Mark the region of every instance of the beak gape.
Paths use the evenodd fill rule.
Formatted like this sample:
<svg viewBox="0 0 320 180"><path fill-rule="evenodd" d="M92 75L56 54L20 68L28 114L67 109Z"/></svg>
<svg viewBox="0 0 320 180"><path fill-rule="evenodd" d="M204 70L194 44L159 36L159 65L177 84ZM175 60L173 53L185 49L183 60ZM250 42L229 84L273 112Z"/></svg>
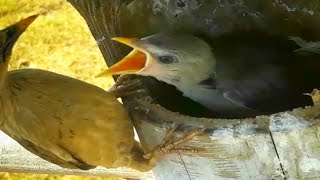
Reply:
<svg viewBox="0 0 320 180"><path fill-rule="evenodd" d="M143 69L145 67L147 60L147 55L139 49L140 49L137 45L138 39L132 38L116 37L111 39L127 45L133 48L134 48L129 54L117 63L110 67L104 71L97 75L97 77L107 76L108 75L127 74L131 74L136 73Z"/></svg>

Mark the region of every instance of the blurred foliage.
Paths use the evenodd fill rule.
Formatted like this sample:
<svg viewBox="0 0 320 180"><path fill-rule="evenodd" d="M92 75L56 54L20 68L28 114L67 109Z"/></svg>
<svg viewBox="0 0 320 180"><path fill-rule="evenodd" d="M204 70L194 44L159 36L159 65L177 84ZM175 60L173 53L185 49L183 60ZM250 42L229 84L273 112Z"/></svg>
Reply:
<svg viewBox="0 0 320 180"><path fill-rule="evenodd" d="M47 70L77 78L106 89L113 84L112 78L95 78L94 76L100 72L106 66L103 58L84 20L74 8L65 0L48 0L44 1L34 0L0 0L0 29L1 29L22 19L34 14L41 14L20 38L14 48L9 69L28 68L38 68ZM0 180L117 180L122 178L87 176L59 175L31 174L17 173L10 173L4 172L0 174Z"/></svg>
<svg viewBox="0 0 320 180"><path fill-rule="evenodd" d="M22 19L34 14L41 14L20 38L14 48L10 65L10 69L27 68L38 68L48 70L80 79L106 89L114 82L111 78L94 78L106 65L104 60L84 20L76 10L65 0L48 0L44 1L32 0L0 0L0 27L1 29Z"/></svg>

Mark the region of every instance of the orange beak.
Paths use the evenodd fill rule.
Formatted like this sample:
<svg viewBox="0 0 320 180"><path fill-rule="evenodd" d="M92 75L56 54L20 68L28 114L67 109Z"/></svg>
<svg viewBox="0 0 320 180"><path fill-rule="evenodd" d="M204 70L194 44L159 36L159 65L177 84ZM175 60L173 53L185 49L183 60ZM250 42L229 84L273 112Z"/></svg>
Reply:
<svg viewBox="0 0 320 180"><path fill-rule="evenodd" d="M100 77L109 75L124 74L130 74L141 71L145 66L147 61L147 57L145 53L139 50L137 46L138 39L132 38L116 37L111 39L127 45L134 48L129 54L117 63L102 72L95 77Z"/></svg>

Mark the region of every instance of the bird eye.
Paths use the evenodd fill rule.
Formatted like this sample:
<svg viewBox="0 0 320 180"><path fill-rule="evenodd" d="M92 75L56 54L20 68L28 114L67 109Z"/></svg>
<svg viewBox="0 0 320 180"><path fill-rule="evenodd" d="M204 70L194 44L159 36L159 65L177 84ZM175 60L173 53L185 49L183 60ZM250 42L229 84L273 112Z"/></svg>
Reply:
<svg viewBox="0 0 320 180"><path fill-rule="evenodd" d="M169 55L161 55L163 56L159 56L159 61L164 64L169 64L178 62L176 58L176 57Z"/></svg>

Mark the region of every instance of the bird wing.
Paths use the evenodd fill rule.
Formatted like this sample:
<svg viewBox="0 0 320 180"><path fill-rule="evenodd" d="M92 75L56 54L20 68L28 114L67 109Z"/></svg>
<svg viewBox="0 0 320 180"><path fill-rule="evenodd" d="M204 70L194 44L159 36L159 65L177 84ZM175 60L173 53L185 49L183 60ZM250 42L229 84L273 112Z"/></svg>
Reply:
<svg viewBox="0 0 320 180"><path fill-rule="evenodd" d="M9 134L11 133L7 133L10 137L17 141L19 144L32 153L35 154L43 159L58 165L64 168L77 169L87 170L95 168L97 166L93 166L86 163L82 161L74 156L69 152L68 152L73 159L72 161L66 161L62 159L58 156L51 152L27 140L23 138L11 135Z"/></svg>
<svg viewBox="0 0 320 180"><path fill-rule="evenodd" d="M18 136L20 138L14 138L30 151L43 158L59 165L72 166L82 168L90 168L86 164L111 168L118 158L129 155L133 145L134 141L132 124L125 110L122 105L113 94L108 93L101 89L83 82L50 72L35 69L31 70L21 70L23 69L9 72L8 81L12 98L16 103L16 109L15 118L8 120L5 126L10 135ZM61 157L55 161L56 156Z"/></svg>
<svg viewBox="0 0 320 180"><path fill-rule="evenodd" d="M253 109L264 112L279 112L279 110L286 110L301 106L301 105L310 103L302 93L307 92L311 89L317 87L319 83L316 77L319 71L316 67L319 67L319 42L308 42L298 37L289 37L289 42L287 37L256 32L241 32L224 35L215 40L213 46L216 59L217 59L217 77L218 89L222 89L222 95L230 101L240 106Z"/></svg>
<svg viewBox="0 0 320 180"><path fill-rule="evenodd" d="M233 81L229 87L223 91L223 96L230 101L240 106L244 107L258 111L262 113L269 113L276 112L280 110L287 110L293 108L291 107L296 105L291 103L292 99L303 101L307 98L302 95L302 94L290 89L288 81L281 73L285 73L283 70L272 67L265 66L265 69L260 69L252 75L248 75L240 80Z"/></svg>
<svg viewBox="0 0 320 180"><path fill-rule="evenodd" d="M299 53L303 55L307 55L320 54L320 42L318 41L315 42L311 41L306 41L300 37L295 36L291 36L290 35L289 40L295 41L294 42L301 47L293 51L294 52Z"/></svg>

